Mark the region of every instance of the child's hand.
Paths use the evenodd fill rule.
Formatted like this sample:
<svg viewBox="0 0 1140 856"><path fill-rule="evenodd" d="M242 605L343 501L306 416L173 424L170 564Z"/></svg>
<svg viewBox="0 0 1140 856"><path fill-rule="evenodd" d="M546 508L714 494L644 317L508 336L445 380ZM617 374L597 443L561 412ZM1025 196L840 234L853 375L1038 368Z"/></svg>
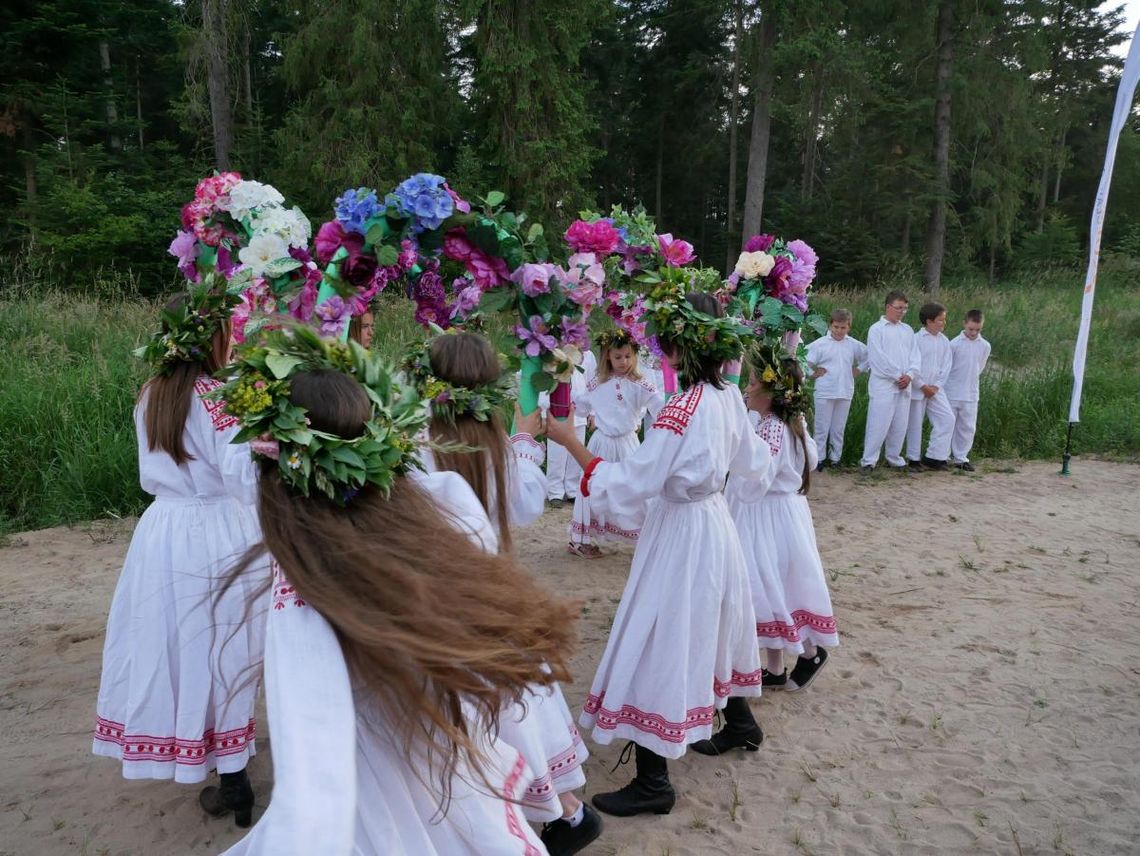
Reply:
<svg viewBox="0 0 1140 856"><path fill-rule="evenodd" d="M937 388L929 385L925 385L920 388L926 399L933 398L937 391Z"/></svg>
<svg viewBox="0 0 1140 856"><path fill-rule="evenodd" d="M907 375L902 375L897 382L897 386L900 390L904 390L908 388L911 382L911 378Z"/></svg>
<svg viewBox="0 0 1140 856"><path fill-rule="evenodd" d="M812 375L812 379L816 379L823 376L827 374L827 370L821 366L817 366L814 370Z"/></svg>
<svg viewBox="0 0 1140 856"><path fill-rule="evenodd" d="M549 440L565 447L577 441L577 436L574 424L575 409L572 404L569 414L565 420L560 420L552 418L547 421L545 429Z"/></svg>
<svg viewBox="0 0 1140 856"><path fill-rule="evenodd" d="M515 407L515 414L514 427L515 433L522 433L537 437L542 434L543 422L541 409L537 408L529 414L524 415L517 401Z"/></svg>

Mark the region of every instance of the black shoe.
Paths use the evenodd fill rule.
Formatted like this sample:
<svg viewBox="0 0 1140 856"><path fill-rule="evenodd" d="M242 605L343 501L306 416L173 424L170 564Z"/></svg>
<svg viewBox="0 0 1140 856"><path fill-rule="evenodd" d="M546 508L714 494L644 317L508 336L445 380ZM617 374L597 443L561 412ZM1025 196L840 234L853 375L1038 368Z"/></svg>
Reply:
<svg viewBox="0 0 1140 856"><path fill-rule="evenodd" d="M666 759L641 746L636 746L636 763L637 771L634 779L626 786L615 792L596 794L592 800L594 807L607 814L624 817L645 813L668 814L675 804L675 793L669 780Z"/></svg>
<svg viewBox="0 0 1140 856"><path fill-rule="evenodd" d="M924 456L922 460L922 465L928 469L938 471L944 471L949 469L948 461L934 459Z"/></svg>
<svg viewBox="0 0 1140 856"><path fill-rule="evenodd" d="M787 688L789 692L805 689L813 682L828 660L828 653L823 647L817 647L817 652L814 658L799 657L796 665L788 676Z"/></svg>
<svg viewBox="0 0 1140 856"><path fill-rule="evenodd" d="M819 463L814 471L817 473L822 473L826 469L826 465L823 463Z"/></svg>
<svg viewBox="0 0 1140 856"><path fill-rule="evenodd" d="M764 739L763 732L753 715L746 698L740 697L729 698L724 712L725 726L711 738L691 744L692 749L700 754L709 755L722 755L733 749L741 749L752 752L757 751Z"/></svg>
<svg viewBox="0 0 1140 856"><path fill-rule="evenodd" d="M578 826L572 826L565 818L544 825L540 837L551 856L571 856L581 851L600 836L603 826L601 817L590 806L583 804L584 816Z"/></svg>
<svg viewBox="0 0 1140 856"><path fill-rule="evenodd" d="M963 471L970 472L974 472L975 468L972 463L967 461L954 465L959 469Z"/></svg>
<svg viewBox="0 0 1140 856"><path fill-rule="evenodd" d="M912 471L920 472L926 470L925 459L924 461L912 460L908 460L907 468Z"/></svg>
<svg viewBox="0 0 1140 856"><path fill-rule="evenodd" d="M564 500L561 498L549 499L549 504L551 508L561 508L564 504Z"/></svg>
<svg viewBox="0 0 1140 856"><path fill-rule="evenodd" d="M762 689L785 689L788 679L787 670L777 675L763 669L762 672Z"/></svg>
<svg viewBox="0 0 1140 856"><path fill-rule="evenodd" d="M860 468L860 472L863 474L871 474L875 469L873 465L862 465Z"/></svg>
<svg viewBox="0 0 1140 856"><path fill-rule="evenodd" d="M249 828L252 823L252 811L255 799L253 790L246 771L242 769L239 773L220 774L220 786L208 786L202 789L199 796L200 805L210 816L221 817L233 811L235 824L240 828Z"/></svg>

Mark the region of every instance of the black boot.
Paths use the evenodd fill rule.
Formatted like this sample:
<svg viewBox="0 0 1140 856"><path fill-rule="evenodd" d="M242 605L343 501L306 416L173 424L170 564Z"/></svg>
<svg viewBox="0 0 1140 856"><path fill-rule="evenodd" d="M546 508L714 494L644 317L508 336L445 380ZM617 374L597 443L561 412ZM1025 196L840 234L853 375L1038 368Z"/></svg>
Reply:
<svg viewBox="0 0 1140 856"><path fill-rule="evenodd" d="M705 755L719 755L738 748L747 751L757 751L764 738L762 730L754 718L746 698L740 697L733 697L728 699L724 714L725 726L710 739L699 741L691 745L692 750Z"/></svg>
<svg viewBox="0 0 1140 856"><path fill-rule="evenodd" d="M251 826L254 801L254 793L247 773L244 769L237 773L219 774L220 785L203 787L199 797L200 805L211 816L220 817L233 811L236 827L247 828Z"/></svg>
<svg viewBox="0 0 1140 856"><path fill-rule="evenodd" d="M617 791L595 795L591 801L598 810L611 815L624 817L643 813L668 814L675 804L675 793L670 783L666 759L639 745L636 748L636 776L629 784Z"/></svg>

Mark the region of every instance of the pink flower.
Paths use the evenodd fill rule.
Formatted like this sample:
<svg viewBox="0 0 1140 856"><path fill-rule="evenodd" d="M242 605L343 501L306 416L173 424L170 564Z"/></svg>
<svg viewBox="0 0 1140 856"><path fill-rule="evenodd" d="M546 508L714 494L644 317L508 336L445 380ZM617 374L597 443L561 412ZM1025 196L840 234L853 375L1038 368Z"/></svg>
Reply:
<svg viewBox="0 0 1140 856"><path fill-rule="evenodd" d="M771 272L764 280L765 292L769 295L777 298L786 303L789 302L794 290L789 287L788 281L793 269L793 262L784 256L777 256Z"/></svg>
<svg viewBox="0 0 1140 856"><path fill-rule="evenodd" d="M510 272L503 258L489 256L479 248L473 247L465 263L465 267L472 275L476 284L485 291L509 281Z"/></svg>
<svg viewBox="0 0 1140 856"><path fill-rule="evenodd" d="M216 268L218 272L227 279L241 267L240 263L234 261L229 250L225 247L218 247L216 258Z"/></svg>
<svg viewBox="0 0 1140 856"><path fill-rule="evenodd" d="M788 279L789 285L799 294L806 294L809 286L816 276L818 259L816 252L804 241L797 239L788 243L787 248L795 257L790 275Z"/></svg>
<svg viewBox="0 0 1140 856"><path fill-rule="evenodd" d="M313 314L320 322L319 329L322 336L333 337L339 336L350 318L350 306L338 295L334 295L316 307Z"/></svg>
<svg viewBox="0 0 1140 856"><path fill-rule="evenodd" d="M466 214L470 213L471 209L470 203L462 198L444 182L443 187L452 200L456 211Z"/></svg>
<svg viewBox="0 0 1140 856"><path fill-rule="evenodd" d="M562 340L563 344L573 344L584 350L588 347L588 325L584 315L580 318L565 316L561 318Z"/></svg>
<svg viewBox="0 0 1140 856"><path fill-rule="evenodd" d="M659 247L665 263L674 267L681 267L691 262L696 258L693 246L689 243L680 239L674 239L670 232L658 236Z"/></svg>
<svg viewBox="0 0 1140 856"><path fill-rule="evenodd" d="M258 279L248 288L243 291L240 303L236 306L231 314L231 323L233 339L236 344L240 344L245 341L244 331L251 317L256 314L270 314L276 311L277 305L264 280Z"/></svg>
<svg viewBox="0 0 1140 856"><path fill-rule="evenodd" d="M418 260L418 251L415 243L409 239L404 239L401 243L401 250L398 259L398 263L401 268L406 271L411 270L416 264Z"/></svg>
<svg viewBox="0 0 1140 856"><path fill-rule="evenodd" d="M477 285L470 285L458 292L456 301L451 310L451 318L454 319L458 316L464 317L477 307L482 297L483 292Z"/></svg>
<svg viewBox="0 0 1140 856"><path fill-rule="evenodd" d="M617 249L620 239L620 235L613 225L603 219L592 223L581 220L577 220L569 227L564 236L571 248L577 252L591 252L601 256L609 255Z"/></svg>
<svg viewBox="0 0 1140 856"><path fill-rule="evenodd" d="M295 318L304 321L308 321L312 318L318 295L319 289L320 275L318 270L315 280L307 277L298 294L289 302L287 307L290 315Z"/></svg>
<svg viewBox="0 0 1140 856"><path fill-rule="evenodd" d="M195 265L195 261L199 254L199 249L196 237L191 231L179 231L169 246L168 253L177 259L179 269L190 282L199 282L199 276Z"/></svg>
<svg viewBox="0 0 1140 856"><path fill-rule="evenodd" d="M749 252L754 252L758 251L767 252L775 241L775 236L768 234L761 234L749 238L744 247L744 251Z"/></svg>
<svg viewBox="0 0 1140 856"><path fill-rule="evenodd" d="M322 266L327 266L337 251L343 246L352 254L358 254L363 250L364 237L360 235L346 232L338 220L332 220L323 224L320 228L315 239L314 244L317 261Z"/></svg>
<svg viewBox="0 0 1140 856"><path fill-rule="evenodd" d="M457 261L466 262L471 255L475 248L467 238L464 228L457 228L449 231L444 237L443 244L443 250L445 257Z"/></svg>
<svg viewBox="0 0 1140 856"><path fill-rule="evenodd" d="M556 266L549 264L524 263L510 277L511 281L519 285L524 294L531 297L535 297L541 294L550 293L549 280L558 273Z"/></svg>

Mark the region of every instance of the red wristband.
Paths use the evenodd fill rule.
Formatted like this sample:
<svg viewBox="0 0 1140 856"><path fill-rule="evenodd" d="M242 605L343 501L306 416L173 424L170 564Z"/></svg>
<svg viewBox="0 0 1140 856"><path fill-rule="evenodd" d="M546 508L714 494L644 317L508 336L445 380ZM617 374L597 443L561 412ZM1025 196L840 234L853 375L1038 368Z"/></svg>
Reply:
<svg viewBox="0 0 1140 856"><path fill-rule="evenodd" d="M602 457L595 457L588 464L583 473L580 483L580 494L584 497L588 498L590 494L589 489L589 481L598 464L603 462Z"/></svg>

